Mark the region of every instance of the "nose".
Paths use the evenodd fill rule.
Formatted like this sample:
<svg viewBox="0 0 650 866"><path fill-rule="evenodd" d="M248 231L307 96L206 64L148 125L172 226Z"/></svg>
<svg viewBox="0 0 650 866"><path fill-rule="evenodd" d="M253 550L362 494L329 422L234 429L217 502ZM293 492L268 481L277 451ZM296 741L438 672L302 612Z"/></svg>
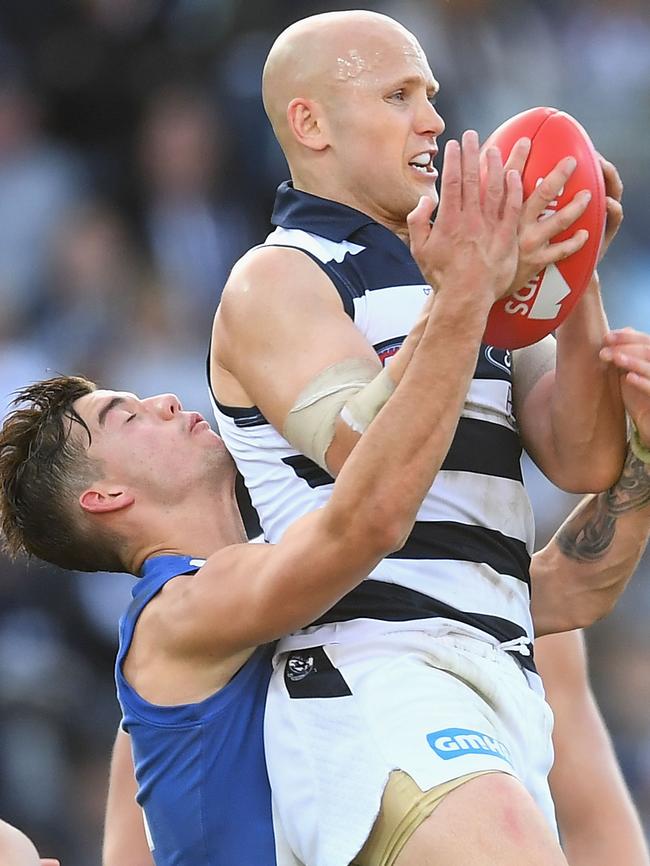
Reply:
<svg viewBox="0 0 650 866"><path fill-rule="evenodd" d="M164 420L169 420L178 414L182 410L182 406L178 397L171 393L167 393L148 398L143 403L149 403L150 408Z"/></svg>
<svg viewBox="0 0 650 866"><path fill-rule="evenodd" d="M445 129L445 124L443 119L429 99L425 97L422 101L420 109L417 118L417 132L422 135L437 136L441 135Z"/></svg>

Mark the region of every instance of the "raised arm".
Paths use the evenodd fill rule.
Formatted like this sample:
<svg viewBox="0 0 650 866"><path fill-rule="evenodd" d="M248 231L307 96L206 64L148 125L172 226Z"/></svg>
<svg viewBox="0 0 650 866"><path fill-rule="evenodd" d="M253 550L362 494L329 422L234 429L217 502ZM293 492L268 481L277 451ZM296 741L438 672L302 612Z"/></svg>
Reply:
<svg viewBox="0 0 650 866"><path fill-rule="evenodd" d="M500 210L504 187L503 170L496 150L491 165L493 181L483 204L480 200L478 178L478 142L475 134L464 137L463 156L456 141L449 144L444 167L440 212L434 230L429 223L434 202L424 197L410 218L412 245L423 262L430 262L427 275L438 288L421 337L401 381L341 470L327 505L296 522L277 545L236 546L216 554L187 584L187 589L174 607L174 622L168 625L188 653L206 646L225 655L285 634L316 618L371 571L379 561L402 544L411 529L419 507L448 451L475 367L481 339L491 304L509 287L517 260L516 225L521 205L521 183L517 172L509 172L503 214Z"/></svg>
<svg viewBox="0 0 650 866"><path fill-rule="evenodd" d="M649 866L650 859L641 824L626 786L609 736L590 687L583 636L579 630L559 635L549 635L536 642L535 652L538 669L544 681L547 698L555 714L554 740L555 762L549 778L564 850L571 866L610 866L615 863L630 866Z"/></svg>
<svg viewBox="0 0 650 866"><path fill-rule="evenodd" d="M220 402L237 406L257 405L273 426L284 435L292 445L336 476L364 429L401 379L423 330L425 317L418 321L384 372L375 352L350 319L328 276L304 252L289 248L267 247L255 249L236 266L226 287L214 322L211 358L211 378ZM526 255L521 250L513 290L526 282L544 265L564 258L585 243L580 233L562 243L550 244L549 239L577 219L587 203L578 198L541 224L537 218L547 205L540 192L527 202L519 237ZM546 178L543 193L554 197L569 178L574 167L565 159ZM531 142L515 147L507 167L521 171ZM426 280L432 281L431 263L422 259L419 248L411 248ZM350 424L350 413L344 411L351 401L361 405L361 423ZM305 434L295 435L298 423L320 439L317 447L305 443ZM300 404L309 403L311 415L299 409ZM486 154L481 155L487 168Z"/></svg>
<svg viewBox="0 0 650 866"><path fill-rule="evenodd" d="M147 843L142 810L136 801L137 785L134 774L134 768L129 735L120 728L117 733L112 755L105 818L102 862L103 866L154 866L154 860Z"/></svg>
<svg viewBox="0 0 650 866"><path fill-rule="evenodd" d="M587 626L610 611L633 573L646 546L650 529L650 439L650 336L630 329L608 333L600 356L603 363L609 366L617 376L622 376L621 389L627 410L636 430L620 478L608 491L587 497L580 503L544 549L534 555L531 565L532 609L537 636Z"/></svg>
<svg viewBox="0 0 650 866"><path fill-rule="evenodd" d="M515 362L515 404L524 446L545 474L560 488L577 492L602 491L612 485L620 474L625 454L625 430L624 413L616 371L598 356L608 327L601 300L598 276L595 272L588 289L565 322L557 330L557 358L551 354L544 359L534 356L532 371L528 363L524 374L525 384L517 381L516 367L524 366L525 350ZM622 222L622 185L615 167L603 159L602 163L607 193L607 224L603 247L603 255ZM547 197L551 193L541 184L536 194Z"/></svg>

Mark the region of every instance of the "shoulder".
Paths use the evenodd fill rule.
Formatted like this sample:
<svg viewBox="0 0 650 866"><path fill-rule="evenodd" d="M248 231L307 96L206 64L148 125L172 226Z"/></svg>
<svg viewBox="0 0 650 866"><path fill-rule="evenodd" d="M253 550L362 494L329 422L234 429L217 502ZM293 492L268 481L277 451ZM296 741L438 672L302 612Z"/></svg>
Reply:
<svg viewBox="0 0 650 866"><path fill-rule="evenodd" d="M343 313L343 303L331 279L310 256L297 249L282 247L257 247L250 251L236 263L224 289L214 322L213 340L218 349L219 357L223 359L240 347L244 338L247 342L270 339L273 331L295 331L301 321L310 320L315 316L332 313L338 315Z"/></svg>
<svg viewBox="0 0 650 866"><path fill-rule="evenodd" d="M267 303L275 299L291 298L293 302L299 302L301 295L318 296L335 302L338 297L331 280L310 255L301 250L289 247L258 246L252 249L235 264L224 289L219 309L221 315L228 315L263 299Z"/></svg>

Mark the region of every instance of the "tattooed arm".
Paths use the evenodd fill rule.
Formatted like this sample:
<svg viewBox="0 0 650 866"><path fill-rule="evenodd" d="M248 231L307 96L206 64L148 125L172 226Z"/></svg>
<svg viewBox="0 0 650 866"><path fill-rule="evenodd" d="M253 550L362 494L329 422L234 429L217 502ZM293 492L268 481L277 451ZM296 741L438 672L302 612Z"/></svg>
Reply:
<svg viewBox="0 0 650 866"><path fill-rule="evenodd" d="M650 522L650 464L644 462L650 455L650 336L628 329L608 334L600 359L617 367L621 374L621 389L628 414L639 432L637 453L629 449L621 479L607 492L586 498L568 518L548 546L533 558L534 594L546 584L556 596L556 626L561 605L567 603L568 619L577 612L587 620L601 616L613 605L636 566L646 544ZM571 866L610 866L615 863L627 866L650 866L650 858L639 818L618 765L614 750L590 687L582 631L568 631L563 634L550 634L536 641L535 656L555 718L553 739L556 756L549 780L556 809L563 847ZM552 607L542 612L538 596L538 631L552 630Z"/></svg>
<svg viewBox="0 0 650 866"><path fill-rule="evenodd" d="M531 567L532 597L532 612L537 636L588 626L610 612L634 571L645 548L650 530L650 467L629 451L620 480L609 491L586 497L566 520L546 547L534 555Z"/></svg>
<svg viewBox="0 0 650 866"><path fill-rule="evenodd" d="M629 449L621 477L609 491L586 497L564 523L546 547L534 556L531 564L532 608L537 636L586 626L607 614L611 610L633 572L646 545L650 528L650 463L644 462L650 458L650 362L650 336L630 329L607 334L600 359L619 370L623 398L628 413L638 432L636 451Z"/></svg>

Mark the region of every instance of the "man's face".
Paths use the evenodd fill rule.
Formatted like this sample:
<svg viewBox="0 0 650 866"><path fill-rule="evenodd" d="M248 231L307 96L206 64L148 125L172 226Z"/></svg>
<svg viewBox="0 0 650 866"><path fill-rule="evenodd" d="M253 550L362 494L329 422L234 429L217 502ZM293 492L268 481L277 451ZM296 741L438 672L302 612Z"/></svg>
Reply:
<svg viewBox="0 0 650 866"><path fill-rule="evenodd" d="M77 400L74 407L88 425L93 440L87 451L89 457L101 461L103 472L102 482L128 487L135 494L163 504L172 505L182 501L196 490L210 484L215 489L218 484L232 479L232 462L221 440L199 413L184 411L177 397L167 394L141 399L132 393L98 390Z"/></svg>
<svg viewBox="0 0 650 866"><path fill-rule="evenodd" d="M412 35L400 29L388 28L364 40L358 50L349 50L337 59L338 86L332 90L332 97L327 113L332 128L332 147L337 155L343 184L352 196L355 206L385 223L401 223L423 195L429 195L437 202L436 182L438 174L432 164L438 150L437 139L444 129L444 123L433 104L439 88L422 50Z"/></svg>

